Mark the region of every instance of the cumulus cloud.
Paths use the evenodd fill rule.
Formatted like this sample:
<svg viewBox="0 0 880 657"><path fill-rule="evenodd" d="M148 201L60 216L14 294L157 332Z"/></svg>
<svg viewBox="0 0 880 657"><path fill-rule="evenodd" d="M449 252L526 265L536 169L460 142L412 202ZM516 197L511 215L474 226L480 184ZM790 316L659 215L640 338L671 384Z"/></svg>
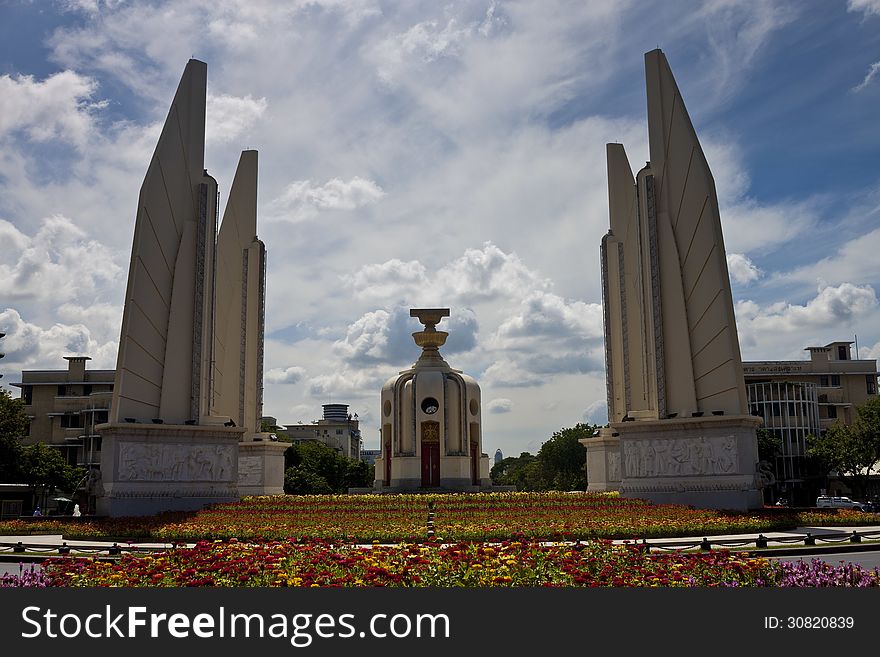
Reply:
<svg viewBox="0 0 880 657"><path fill-rule="evenodd" d="M92 365L97 368L114 368L118 346L116 342L100 343L94 339L89 329L82 324L69 324L56 323L46 329L33 323L26 321L16 309L6 308L0 314L0 329L7 334L3 341L3 350L6 355L3 364L5 370L36 368L59 368L63 366L62 357L70 355L87 355L93 357Z"/></svg>
<svg viewBox="0 0 880 657"><path fill-rule="evenodd" d="M507 398L497 398L489 401L485 406L487 411L492 414L502 414L511 412L513 409L513 401Z"/></svg>
<svg viewBox="0 0 880 657"><path fill-rule="evenodd" d="M762 275L762 271L745 255L736 253L729 253L727 256L727 263L730 276L734 282L742 285L746 285L757 280Z"/></svg>
<svg viewBox="0 0 880 657"><path fill-rule="evenodd" d="M0 219L0 236L10 241L16 248L0 250L0 296L12 300L33 300L52 301L78 299L86 301L91 305L96 291L107 284L120 283L122 279L122 268L115 263L116 254L97 240L89 239L84 231L63 214L41 219L36 232L30 237L7 221Z"/></svg>
<svg viewBox="0 0 880 657"><path fill-rule="evenodd" d="M305 376L306 372L305 368L295 366L284 368L274 368L267 371L264 376L264 382L274 384L293 384L297 383Z"/></svg>
<svg viewBox="0 0 880 657"><path fill-rule="evenodd" d="M813 329L845 325L875 309L879 305L874 289L868 285L856 285L849 283L843 283L837 286L820 286L817 295L802 305L779 302L765 306L749 301L740 301L736 307L737 322L741 330L756 331L792 332L807 329Z"/></svg>
<svg viewBox="0 0 880 657"><path fill-rule="evenodd" d="M379 309L365 314L349 326L344 338L334 343L334 350L349 364L364 366L375 364L387 364L399 367L412 362L418 357L418 351L412 340L411 333L423 329L417 320L409 316L409 306L397 305L389 310ZM472 310L462 308L449 318L443 320L437 329L447 331L450 335L440 353L456 353L470 350L475 347L478 328L476 317Z"/></svg>
<svg viewBox="0 0 880 657"><path fill-rule="evenodd" d="M880 60L870 65L869 69L862 82L853 88L852 91L856 93L861 91L870 84L880 71Z"/></svg>
<svg viewBox="0 0 880 657"><path fill-rule="evenodd" d="M294 222L301 221L315 217L323 210L354 210L380 201L387 193L374 181L355 176L347 182L335 177L323 184L318 185L309 180L301 180L290 183L281 195L268 204L267 212L271 218Z"/></svg>
<svg viewBox="0 0 880 657"><path fill-rule="evenodd" d="M484 372L480 380L484 386L506 388L523 388L540 386L548 382L546 377L541 376L523 368L511 359L507 358L501 358L492 363Z"/></svg>
<svg viewBox="0 0 880 657"><path fill-rule="evenodd" d="M430 273L422 263L416 260L404 261L392 259L380 264L369 264L342 279L359 296L371 299L394 301L401 299L416 299L428 294L438 300L447 300L446 303L471 303L500 298L519 299L535 290L549 289L550 281L527 267L516 253L506 253L491 242L486 242L481 249L468 248L462 256L440 267L436 272Z"/></svg>
<svg viewBox="0 0 880 657"><path fill-rule="evenodd" d="M66 70L52 75L39 82L33 76L25 75L14 76L0 75L0 139L9 134L21 132L34 142L63 141L80 148L85 146L94 127L96 112L107 107L107 101L92 100L99 84L94 79Z"/></svg>
<svg viewBox="0 0 880 657"><path fill-rule="evenodd" d="M206 108L206 142L225 143L233 141L254 125L263 115L268 105L266 97L254 98L249 95L242 97L222 94L218 95L208 94Z"/></svg>
<svg viewBox="0 0 880 657"><path fill-rule="evenodd" d="M354 400L374 397L386 380L396 373L396 368L378 367L363 369L343 367L342 369L310 378L307 382L308 393L313 397L324 400L331 398L335 399Z"/></svg>

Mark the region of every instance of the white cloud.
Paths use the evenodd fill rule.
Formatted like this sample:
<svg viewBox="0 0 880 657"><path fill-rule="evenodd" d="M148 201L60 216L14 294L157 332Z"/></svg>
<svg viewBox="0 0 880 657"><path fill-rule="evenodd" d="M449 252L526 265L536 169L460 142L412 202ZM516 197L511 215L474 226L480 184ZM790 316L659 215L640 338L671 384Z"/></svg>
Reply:
<svg viewBox="0 0 880 657"><path fill-rule="evenodd" d="M9 239L15 248L0 250L0 297L18 300L39 300L59 305L63 301L78 300L92 304L97 291L105 285L122 283L122 268L115 263L116 254L97 240L88 239L86 232L61 214L41 219L35 235L29 237L7 221L0 219L0 235Z"/></svg>
<svg viewBox="0 0 880 657"><path fill-rule="evenodd" d="M3 360L3 369L8 371L36 368L45 368L58 369L64 365L61 357L71 355L87 355L92 357L92 366L96 368L114 368L116 359L117 343L113 342L101 344L94 339L89 329L82 324L69 324L56 323L45 329L33 323L26 321L16 309L6 308L0 314L0 330L6 333L2 346L6 356Z"/></svg>
<svg viewBox="0 0 880 657"><path fill-rule="evenodd" d="M502 358L492 363L484 372L480 380L483 385L494 388L530 388L540 386L548 382L546 377L540 376L522 368L511 360Z"/></svg>
<svg viewBox="0 0 880 657"><path fill-rule="evenodd" d="M785 272L777 273L776 278L779 282L796 281L813 283L819 279L831 284L837 284L849 281L880 281L880 260L876 257L880 249L880 227L863 235L859 235L845 242L833 253L807 265ZM871 219L869 214L866 218Z"/></svg>
<svg viewBox="0 0 880 657"><path fill-rule="evenodd" d="M864 13L866 17L872 15L880 15L880 0L848 0L847 9L851 12L855 12L860 11Z"/></svg>
<svg viewBox="0 0 880 657"><path fill-rule="evenodd" d="M870 65L868 72L861 83L854 87L853 87L852 91L858 93L868 86L880 72L880 60Z"/></svg>
<svg viewBox="0 0 880 657"><path fill-rule="evenodd" d="M820 286L817 295L804 304L793 304L782 301L765 306L761 306L752 301L740 301L736 306L737 325L741 334L758 333L790 333L799 331L832 328L840 330L848 324L877 308L877 296L870 285L854 285L850 283L842 283L837 286Z"/></svg>
<svg viewBox="0 0 880 657"><path fill-rule="evenodd" d="M92 99L98 88L97 81L68 70L51 75L42 81L36 81L33 76L25 75L16 76L0 75L0 138L19 131L35 142L47 142L51 140L65 141L79 148L84 148L94 127L95 113L107 106L107 101L96 101Z"/></svg>
<svg viewBox="0 0 880 657"><path fill-rule="evenodd" d="M271 384L293 384L297 383L305 376L306 372L305 368L295 366L284 368L274 368L267 371L264 375L264 382Z"/></svg>
<svg viewBox="0 0 880 657"><path fill-rule="evenodd" d="M315 217L320 212L326 210L355 210L380 201L387 193L374 181L355 176L346 182L336 177L318 186L309 180L295 181L289 184L282 194L268 204L267 211L271 218L297 222Z"/></svg>
<svg viewBox="0 0 880 657"><path fill-rule="evenodd" d="M310 378L307 382L307 388L310 396L323 400L344 400L348 402L355 400L374 397L386 380L397 371L393 368L374 367L369 369L362 369L344 368Z"/></svg>
<svg viewBox="0 0 880 657"><path fill-rule="evenodd" d="M364 366L375 364L386 364L398 367L411 363L418 357L419 352L412 339L411 333L423 329L417 320L410 317L408 305L397 305L389 310L381 309L366 313L348 327L345 337L334 344L334 350L349 364ZM447 342L442 349L442 353L456 353L472 349L476 345L477 322L473 311L466 309L458 309L454 316L443 320L437 328L450 334Z"/></svg>
<svg viewBox="0 0 880 657"><path fill-rule="evenodd" d="M252 127L263 115L268 105L265 97L255 99L251 96L239 97L224 94L218 95L208 94L206 105L206 142L225 143L233 141Z"/></svg>
<svg viewBox="0 0 880 657"><path fill-rule="evenodd" d="M497 414L510 413L513 409L514 404L509 398L497 398L489 401L485 406L487 411L492 414Z"/></svg>
<svg viewBox="0 0 880 657"><path fill-rule="evenodd" d="M742 285L746 285L755 281L762 276L762 272L746 255L735 253L729 253L727 256L727 263L730 276L734 282Z"/></svg>
<svg viewBox="0 0 880 657"><path fill-rule="evenodd" d="M601 399L590 404L585 411L583 415L583 420L585 423L602 426L608 423L608 415L607 400Z"/></svg>
<svg viewBox="0 0 880 657"><path fill-rule="evenodd" d="M428 295L436 301L430 303L471 303L499 298L519 299L533 291L546 289L551 285L548 280L526 266L516 253L506 253L489 241L481 249L469 248L461 256L439 268L435 273L430 273L421 262L414 260L404 262L395 258L380 264L369 264L343 279L359 297L389 301L420 298Z"/></svg>

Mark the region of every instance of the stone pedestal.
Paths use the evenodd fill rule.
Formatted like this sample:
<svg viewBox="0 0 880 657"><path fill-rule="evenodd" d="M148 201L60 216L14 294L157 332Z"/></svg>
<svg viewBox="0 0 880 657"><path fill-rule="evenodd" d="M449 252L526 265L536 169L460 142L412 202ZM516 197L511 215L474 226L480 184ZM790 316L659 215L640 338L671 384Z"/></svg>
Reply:
<svg viewBox="0 0 880 657"><path fill-rule="evenodd" d="M755 430L761 425L761 419L750 416L738 415L613 423L600 436L583 441L588 451L588 490L614 490L615 467L619 469L619 482L617 488L622 496L648 499L656 503L684 504L702 508L745 510L762 507L762 498L757 479L757 446Z"/></svg>
<svg viewBox="0 0 880 657"><path fill-rule="evenodd" d="M601 492L618 491L620 487L620 459L619 434L608 426L600 430L599 436L578 441L587 448L587 492Z"/></svg>
<svg viewBox="0 0 880 657"><path fill-rule="evenodd" d="M238 472L238 491L241 496L272 495L280 495L284 493L284 454L291 444L286 442L273 442L268 439L269 434L257 434L256 439L239 443Z"/></svg>
<svg viewBox="0 0 880 657"><path fill-rule="evenodd" d="M165 511L183 511L200 509L210 504L238 501L239 444L245 429L220 426L201 426L127 423L98 425L97 429L102 437L100 494L97 498L97 514L113 517L151 515Z"/></svg>

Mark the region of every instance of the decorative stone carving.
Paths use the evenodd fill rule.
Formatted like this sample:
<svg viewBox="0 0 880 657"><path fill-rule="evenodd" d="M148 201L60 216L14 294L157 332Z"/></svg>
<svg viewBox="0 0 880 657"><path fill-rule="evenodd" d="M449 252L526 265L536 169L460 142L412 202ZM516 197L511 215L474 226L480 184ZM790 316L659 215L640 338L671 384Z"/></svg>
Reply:
<svg viewBox="0 0 880 657"><path fill-rule="evenodd" d="M119 481L222 481L234 479L235 445L219 445L193 446L182 444L155 444L130 442L119 444Z"/></svg>
<svg viewBox="0 0 880 657"><path fill-rule="evenodd" d="M261 484L262 474L262 460L257 456L239 456L239 477L238 481L240 486L254 486Z"/></svg>
<svg viewBox="0 0 880 657"><path fill-rule="evenodd" d="M610 452L607 457L607 474L606 481L619 481L621 473L620 470L621 463L620 452Z"/></svg>
<svg viewBox="0 0 880 657"><path fill-rule="evenodd" d="M628 440L623 442L624 464L624 471L627 478L665 477L723 475L735 473L738 462L736 437L732 436L724 436L665 439L655 438L640 440Z"/></svg>

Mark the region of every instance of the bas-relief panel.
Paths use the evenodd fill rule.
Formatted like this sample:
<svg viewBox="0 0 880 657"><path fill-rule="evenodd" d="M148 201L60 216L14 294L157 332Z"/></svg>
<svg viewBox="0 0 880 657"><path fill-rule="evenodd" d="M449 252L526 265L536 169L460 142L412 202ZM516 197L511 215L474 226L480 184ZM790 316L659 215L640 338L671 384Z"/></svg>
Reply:
<svg viewBox="0 0 880 657"><path fill-rule="evenodd" d="M607 472L606 481L619 481L621 477L620 469L621 463L620 452L610 452L607 457Z"/></svg>
<svg viewBox="0 0 880 657"><path fill-rule="evenodd" d="M239 463L238 484L244 486L259 485L262 483L263 469L261 458L256 456L239 456Z"/></svg>
<svg viewBox="0 0 880 657"><path fill-rule="evenodd" d="M141 443L124 443L119 446L119 465L118 480L123 481L223 481L237 478L237 473L234 468L236 446L228 445L203 446L177 445L160 445Z"/></svg>
<svg viewBox="0 0 880 657"><path fill-rule="evenodd" d="M736 472L738 462L736 440L734 436L686 438L671 439L655 438L644 440L627 440L622 443L625 476L629 478L699 475L717 475L732 474Z"/></svg>

